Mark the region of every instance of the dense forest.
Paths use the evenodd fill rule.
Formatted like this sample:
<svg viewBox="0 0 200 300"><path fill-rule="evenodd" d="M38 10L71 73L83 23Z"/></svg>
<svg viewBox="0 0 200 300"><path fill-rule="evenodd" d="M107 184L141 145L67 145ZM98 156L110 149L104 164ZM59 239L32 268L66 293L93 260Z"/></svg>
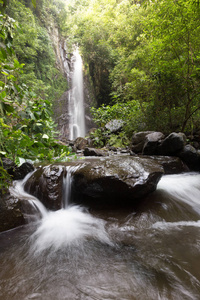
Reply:
<svg viewBox="0 0 200 300"><path fill-rule="evenodd" d="M199 1L191 0L136 1L128 0L73 0L69 1L59 0L1 0L0 31L0 66L1 70L0 79L0 151L1 155L10 158L19 164L20 158L46 160L59 159L70 154L70 149L60 144L55 140L56 134L56 125L53 121L53 113L52 106L68 87L66 79L56 64L56 59L51 38L51 29L56 28L61 36L65 39L70 53L74 44L78 45L84 61L84 72L89 76L93 86L93 91L97 106L90 109L94 119L98 127L103 126L112 119L121 119L126 122L119 138L127 143L134 131L149 130L157 130L167 133L171 131L193 132L200 128L200 39L200 10ZM97 130L96 135L100 140L103 133ZM3 178L7 176L1 168Z"/></svg>
<svg viewBox="0 0 200 300"><path fill-rule="evenodd" d="M131 134L133 130L149 129L167 132L171 130L178 131L192 130L199 127L199 96L200 88L199 83L200 59L199 54L200 44L199 40L200 24L200 8L197 1L188 0L148 1L127 1L102 0L98 1L83 1L81 5L77 0L67 8L71 12L68 24L68 29L71 39L76 40L81 47L83 56L88 65L95 88L95 95L101 108L94 112L95 118L99 124L107 122L112 117L125 119L127 123L126 131Z"/></svg>

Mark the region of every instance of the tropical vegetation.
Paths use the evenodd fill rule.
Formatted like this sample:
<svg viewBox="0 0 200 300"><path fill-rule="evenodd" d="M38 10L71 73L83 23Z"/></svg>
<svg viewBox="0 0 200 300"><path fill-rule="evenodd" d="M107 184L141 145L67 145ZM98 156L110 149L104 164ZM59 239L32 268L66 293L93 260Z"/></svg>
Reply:
<svg viewBox="0 0 200 300"><path fill-rule="evenodd" d="M56 127L53 120L53 113L52 109L53 103L67 88L66 79L56 67L56 60L52 45L47 30L47 23L41 24L44 17L45 6L54 1L42 1L40 7L36 6L34 1L0 1L2 14L0 16L0 41L1 45L0 52L0 163L0 184L4 185L10 179L3 167L2 160L3 157L12 159L17 164L26 159L35 161L63 159L71 153L70 148L59 143L56 139L57 134ZM54 10L50 15L46 22L56 23L56 14Z"/></svg>
<svg viewBox="0 0 200 300"><path fill-rule="evenodd" d="M123 0L119 1L113 0L86 0L82 2L76 1L69 2L68 10L72 12L68 24L69 38L75 40L80 45L84 59L88 66L95 88L95 93L99 108L93 110L94 118L99 125L113 118L121 118L126 120L125 134L131 135L134 130L143 130L148 129L166 132L173 131L184 131L190 132L200 128L200 104L199 100L200 94L200 42L199 38L200 30L200 12L199 1L189 0L179 0L141 1Z"/></svg>

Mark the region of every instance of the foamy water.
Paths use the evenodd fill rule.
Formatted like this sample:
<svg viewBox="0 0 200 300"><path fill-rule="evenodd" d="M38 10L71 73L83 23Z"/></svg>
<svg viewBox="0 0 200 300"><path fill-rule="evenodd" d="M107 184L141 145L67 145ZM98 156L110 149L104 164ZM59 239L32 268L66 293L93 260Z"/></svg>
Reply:
<svg viewBox="0 0 200 300"><path fill-rule="evenodd" d="M93 239L111 245L112 243L105 229L105 222L102 220L94 217L88 213L84 211L84 209L79 206L71 206L66 209L62 209L55 212L49 212L41 221L41 223L35 232L31 237L32 249L36 254L41 252L49 248L54 251L61 249L65 247L76 246L80 246L85 240L89 239Z"/></svg>
<svg viewBox="0 0 200 300"><path fill-rule="evenodd" d="M163 190L173 198L177 199L179 201L184 202L189 205L192 209L200 215L200 197L199 199L200 191L200 174L194 173L183 173L185 174L171 175L167 175L163 176L157 186L157 190Z"/></svg>

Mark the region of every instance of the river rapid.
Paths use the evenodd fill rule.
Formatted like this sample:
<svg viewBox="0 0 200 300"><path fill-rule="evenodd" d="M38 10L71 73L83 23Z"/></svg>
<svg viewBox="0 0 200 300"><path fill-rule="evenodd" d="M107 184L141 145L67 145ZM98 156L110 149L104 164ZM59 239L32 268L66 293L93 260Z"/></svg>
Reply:
<svg viewBox="0 0 200 300"><path fill-rule="evenodd" d="M0 300L26 300L31 299L54 300L112 300L200 300L200 174L194 173L187 173L178 175L166 175L162 177L155 192L147 197L135 211L132 207L93 211L84 207L69 205L56 212L47 211L42 207L42 218L41 218L23 227L0 234ZM18 192L23 194L23 189Z"/></svg>

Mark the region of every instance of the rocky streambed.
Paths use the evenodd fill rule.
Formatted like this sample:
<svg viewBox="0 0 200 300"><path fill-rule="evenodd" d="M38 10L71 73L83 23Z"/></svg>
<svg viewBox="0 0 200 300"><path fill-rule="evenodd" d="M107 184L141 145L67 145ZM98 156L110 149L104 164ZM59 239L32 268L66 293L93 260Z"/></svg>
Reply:
<svg viewBox="0 0 200 300"><path fill-rule="evenodd" d="M22 179L28 172L30 177L24 181L24 191L38 198L48 210L57 210L62 208L64 199L66 196L66 189L70 188L71 197L73 202L85 206L99 208L131 205L133 207L142 201L144 197L156 190L156 186L163 174L177 174L188 170L181 160L175 157L167 157L151 156L153 157L123 155L106 157L88 157L65 163L57 163L39 167L31 174L32 168L28 165L22 165L23 175L17 169L19 178ZM27 214L35 214L35 210L32 205L26 199L26 193L22 200L15 195L3 195L0 200L1 208L0 212L1 220L0 231L7 230L27 223Z"/></svg>

